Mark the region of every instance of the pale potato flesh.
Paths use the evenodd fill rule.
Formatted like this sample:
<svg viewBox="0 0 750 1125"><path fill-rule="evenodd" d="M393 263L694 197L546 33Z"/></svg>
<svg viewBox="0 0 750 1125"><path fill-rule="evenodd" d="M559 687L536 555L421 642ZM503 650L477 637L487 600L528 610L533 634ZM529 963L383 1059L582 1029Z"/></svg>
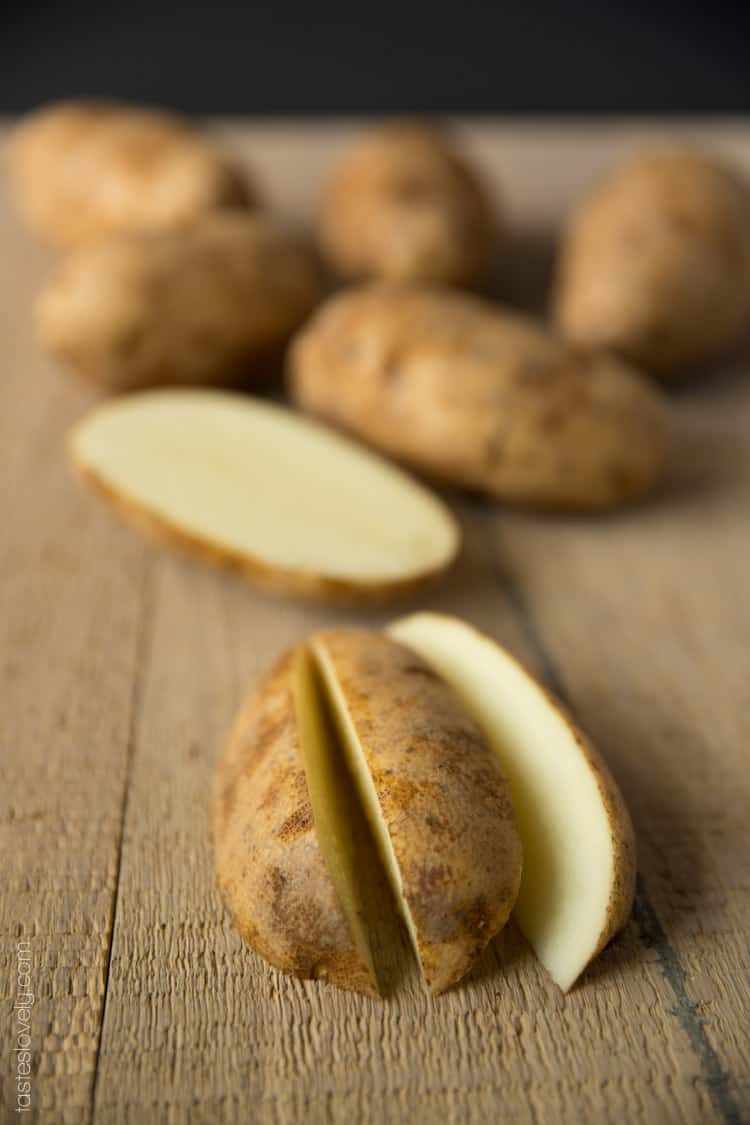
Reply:
<svg viewBox="0 0 750 1125"><path fill-rule="evenodd" d="M428 987L437 994L459 981L476 963L488 943L507 921L519 890L522 858L513 810L504 779L482 733L451 688L414 653L384 635L364 630L342 629L320 633L310 642L320 667L341 745L388 874L394 896L408 927Z"/></svg>
<svg viewBox="0 0 750 1125"><path fill-rule="evenodd" d="M134 395L97 409L73 430L70 448L75 466L129 520L212 561L235 567L257 583L272 590L328 600L381 600L413 588L447 567L457 551L460 536L452 516L437 499L402 472L323 427L300 418L282 407L216 391L160 391Z"/></svg>
<svg viewBox="0 0 750 1125"><path fill-rule="evenodd" d="M357 846L354 810L351 806L351 783L347 781L343 759L335 745L332 727L319 683L319 671L307 646L300 646L295 653L292 672L292 689L300 749L315 826L318 845L360 957L375 981L376 974L365 915L362 885L368 874L359 870L361 851Z"/></svg>
<svg viewBox="0 0 750 1125"><path fill-rule="evenodd" d="M569 989L589 962L626 922L632 905L635 869L634 839L629 816L614 781L599 756L542 687L501 647L458 619L423 612L398 621L387 630L397 641L413 649L453 687L486 735L509 782L523 848L523 877L514 913L521 928L544 966L562 989Z"/></svg>

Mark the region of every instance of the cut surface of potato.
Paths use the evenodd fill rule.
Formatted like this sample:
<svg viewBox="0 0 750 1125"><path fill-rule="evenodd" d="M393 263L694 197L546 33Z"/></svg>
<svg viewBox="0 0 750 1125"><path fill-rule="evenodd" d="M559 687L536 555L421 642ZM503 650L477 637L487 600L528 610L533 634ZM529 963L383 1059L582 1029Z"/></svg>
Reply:
<svg viewBox="0 0 750 1125"><path fill-rule="evenodd" d="M280 970L299 977L325 979L342 988L377 995L368 940L361 918L364 900L352 871L368 864L367 851L361 851L351 785L330 744L324 718L317 706L312 666L303 649L284 657L239 711L217 771L213 821L217 881L238 930L257 952Z"/></svg>
<svg viewBox="0 0 750 1125"><path fill-rule="evenodd" d="M357 846L353 802L353 790L340 754L336 747L327 708L320 688L318 667L306 646L300 646L295 653L292 674L294 706L301 752L319 848L357 949L373 980L376 974L369 938L362 888L368 873L358 870L361 851Z"/></svg>
<svg viewBox="0 0 750 1125"><path fill-rule="evenodd" d="M391 624L388 633L418 654L453 687L490 742L509 783L523 847L524 867L520 892L514 910L517 921L544 966L562 989L569 989L589 962L626 923L632 906L635 874L635 845L631 822L618 788L601 758L556 702L509 653L459 619L421 612Z"/></svg>
<svg viewBox="0 0 750 1125"><path fill-rule="evenodd" d="M406 474L318 424L301 419L283 407L215 391L156 391L128 397L95 409L71 434L71 455L82 477L98 489L129 521L162 538L220 564L233 566L259 585L272 591L333 601L377 602L414 589L446 568L457 552L460 537L456 524L445 506Z"/></svg>
<svg viewBox="0 0 750 1125"><path fill-rule="evenodd" d="M442 992L467 973L508 918L515 902L521 875L521 849L507 787L486 740L453 691L417 655L382 634L361 630L335 630L318 634L310 643L318 661L341 745L385 865L393 891L420 960L425 981L434 993Z"/></svg>

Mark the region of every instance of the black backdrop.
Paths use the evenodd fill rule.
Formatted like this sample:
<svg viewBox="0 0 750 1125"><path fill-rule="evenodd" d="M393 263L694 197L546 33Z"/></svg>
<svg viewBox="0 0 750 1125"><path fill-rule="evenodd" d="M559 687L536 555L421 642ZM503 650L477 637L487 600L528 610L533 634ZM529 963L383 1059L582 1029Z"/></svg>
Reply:
<svg viewBox="0 0 750 1125"><path fill-rule="evenodd" d="M361 113L394 111L591 113L604 112L741 112L750 110L750 0L736 4L632 0L627 3L538 0L507 2L361 3L250 3L129 0L43 3L7 0L0 13L0 112L21 111L50 98L74 95L110 95L167 104L188 111L212 113Z"/></svg>

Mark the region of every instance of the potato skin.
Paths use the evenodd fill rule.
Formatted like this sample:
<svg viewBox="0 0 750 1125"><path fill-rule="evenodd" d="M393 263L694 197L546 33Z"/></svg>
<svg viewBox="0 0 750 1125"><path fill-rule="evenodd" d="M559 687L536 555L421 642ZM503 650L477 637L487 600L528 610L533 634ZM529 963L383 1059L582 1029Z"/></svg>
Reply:
<svg viewBox="0 0 750 1125"><path fill-rule="evenodd" d="M320 214L319 235L322 251L335 271L345 278L372 277L395 281L417 281L472 285L482 280L491 262L497 230L495 214L480 182L441 130L415 121L394 121L368 132L343 158L330 179Z"/></svg>
<svg viewBox="0 0 750 1125"><path fill-rule="evenodd" d="M373 286L345 293L324 305L297 337L289 355L290 391L298 404L429 475L509 502L545 508L578 510L611 508L637 498L653 484L665 459L666 419L664 404L653 386L618 360L581 355L557 341L529 319L473 297L448 291Z"/></svg>
<svg viewBox="0 0 750 1125"><path fill-rule="evenodd" d="M577 346L615 351L661 379L673 380L725 354L750 326L750 192L727 167L696 153L677 149L638 157L617 171L583 201L564 235L555 288L554 315L562 334Z"/></svg>
<svg viewBox="0 0 750 1125"><path fill-rule="evenodd" d="M314 306L320 294L318 270L302 246L282 227L266 217L241 211L207 214L182 231L141 234L121 234L78 249L59 264L37 302L36 317L41 343L51 354L78 373L112 392L132 391L158 385L232 385L259 380L277 361L288 338Z"/></svg>
<svg viewBox="0 0 750 1125"><path fill-rule="evenodd" d="M240 933L260 955L281 971L306 979L324 978L337 986L377 996L377 990L369 972L358 953L319 848L300 749L291 686L294 653L287 654L243 706L235 722L216 774L213 820L216 874L222 896Z"/></svg>
<svg viewBox="0 0 750 1125"><path fill-rule="evenodd" d="M236 166L205 136L177 115L107 102L58 102L32 113L17 129L10 150L10 168L18 204L31 230L57 246L70 247L125 229L163 229L181 225L207 210L227 206L243 206L252 196Z"/></svg>
<svg viewBox="0 0 750 1125"><path fill-rule="evenodd" d="M522 862L521 847L507 785L484 737L455 694L418 655L380 633L358 629L322 631L312 639L315 651L324 650L334 669L365 756L402 877L404 894L413 918L425 980L433 993L444 991L468 972L511 913L520 885Z"/></svg>

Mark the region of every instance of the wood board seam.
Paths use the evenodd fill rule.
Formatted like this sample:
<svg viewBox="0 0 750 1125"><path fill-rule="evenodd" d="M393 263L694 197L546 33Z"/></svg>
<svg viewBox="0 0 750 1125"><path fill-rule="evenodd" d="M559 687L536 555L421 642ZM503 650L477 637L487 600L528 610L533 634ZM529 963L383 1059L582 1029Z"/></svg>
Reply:
<svg viewBox="0 0 750 1125"><path fill-rule="evenodd" d="M135 648L135 671L131 693L125 772L119 822L117 859L108 940L108 946L104 985L104 994L97 1043L91 1094L89 1125L94 1125L101 1056L108 1005L111 969L120 890L125 827L128 808L135 752L140 702L152 639L153 605L153 570L157 563L157 559L147 559L144 564L139 601L139 615Z"/></svg>
<svg viewBox="0 0 750 1125"><path fill-rule="evenodd" d="M641 944L655 951L661 972L675 999L675 1005L669 1010L686 1035L691 1051L699 1064L702 1079L708 1089L712 1102L724 1125L743 1125L744 1118L734 1096L732 1075L725 1070L706 1033L704 1023L696 1014L697 1005L691 1003L688 995L685 970L676 951L670 942L656 910L647 893L643 878L638 872L633 917ZM542 677L550 689L575 717L576 709L564 685L556 663L546 648L530 607L519 585L501 562L491 534L488 516L483 521L485 549L489 559L491 572L513 606L530 647L536 657Z"/></svg>

